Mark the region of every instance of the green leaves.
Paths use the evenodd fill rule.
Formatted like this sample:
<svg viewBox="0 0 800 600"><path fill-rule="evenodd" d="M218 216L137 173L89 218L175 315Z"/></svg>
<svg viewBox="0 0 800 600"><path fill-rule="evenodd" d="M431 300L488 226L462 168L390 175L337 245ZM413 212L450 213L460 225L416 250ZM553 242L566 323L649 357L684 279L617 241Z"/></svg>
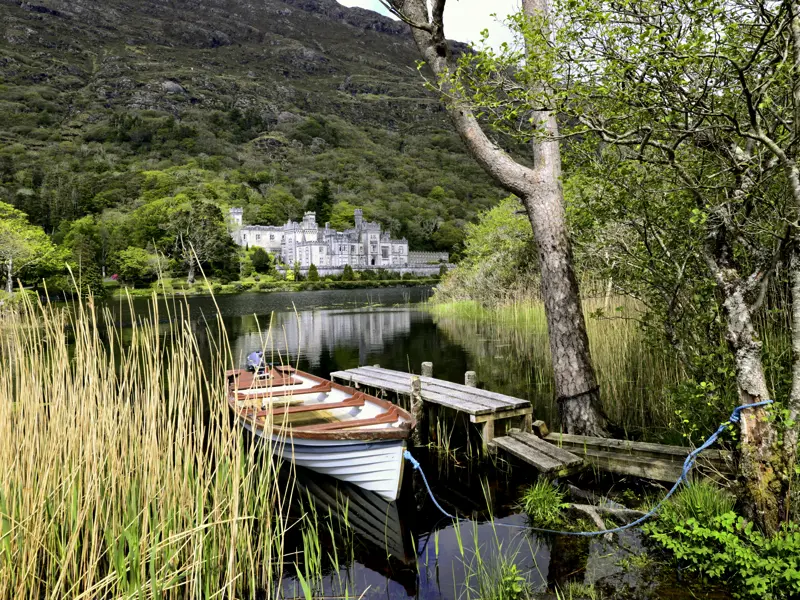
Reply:
<svg viewBox="0 0 800 600"><path fill-rule="evenodd" d="M64 257L41 228L28 223L26 215L7 204L0 202L0 274L5 280L6 285L13 287L13 280L23 269L31 269L62 261Z"/></svg>
<svg viewBox="0 0 800 600"><path fill-rule="evenodd" d="M755 530L752 524L731 510L704 523L695 518L677 519L667 516L655 523L645 526L645 532L684 568L705 579L725 585L734 598L760 598L787 599L796 597L800 592L800 527L795 523L786 524L773 537L767 537Z"/></svg>

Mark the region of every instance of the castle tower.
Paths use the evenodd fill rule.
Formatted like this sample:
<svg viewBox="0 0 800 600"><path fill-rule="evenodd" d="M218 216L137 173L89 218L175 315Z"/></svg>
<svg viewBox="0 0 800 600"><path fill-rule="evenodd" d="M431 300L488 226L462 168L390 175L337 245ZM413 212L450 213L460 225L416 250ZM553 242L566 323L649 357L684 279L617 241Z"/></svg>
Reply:
<svg viewBox="0 0 800 600"><path fill-rule="evenodd" d="M362 209L355 209L354 214L355 229L359 229L362 227L363 221L363 213Z"/></svg>
<svg viewBox="0 0 800 600"><path fill-rule="evenodd" d="M230 208L229 213L230 218L232 225L236 228L240 228L243 223L243 209L238 207L234 208Z"/></svg>
<svg viewBox="0 0 800 600"><path fill-rule="evenodd" d="M311 211L307 211L304 215L302 225L304 229L317 229L316 218L316 214Z"/></svg>

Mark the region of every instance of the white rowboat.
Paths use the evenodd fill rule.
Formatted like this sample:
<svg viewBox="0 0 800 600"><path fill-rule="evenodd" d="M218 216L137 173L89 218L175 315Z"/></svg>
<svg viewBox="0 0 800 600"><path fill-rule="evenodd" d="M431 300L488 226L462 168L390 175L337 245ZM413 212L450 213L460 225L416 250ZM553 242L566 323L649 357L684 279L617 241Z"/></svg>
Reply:
<svg viewBox="0 0 800 600"><path fill-rule="evenodd" d="M413 423L411 414L389 402L289 367L278 367L261 374L249 373L241 370L228 372L230 406L240 423L256 435L270 440L273 451L284 459L317 472L326 474L373 492L390 502L397 498L403 473L404 453Z"/></svg>

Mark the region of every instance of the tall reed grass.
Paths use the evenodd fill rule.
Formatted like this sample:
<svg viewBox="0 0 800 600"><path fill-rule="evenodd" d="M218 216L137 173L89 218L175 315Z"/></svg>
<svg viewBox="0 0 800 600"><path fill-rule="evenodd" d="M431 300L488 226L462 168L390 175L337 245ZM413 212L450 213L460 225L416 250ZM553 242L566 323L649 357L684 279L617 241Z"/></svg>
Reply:
<svg viewBox="0 0 800 600"><path fill-rule="evenodd" d="M210 362L203 363L187 305L173 303L167 314L158 314L155 301L150 314L137 316L123 338L122 328L90 300L66 309L27 303L21 313L4 315L0 322L0 514L0 598L27 599L98 598L239 598L272 596L281 574L285 498L270 451L244 442L240 431L231 423L225 396L224 370L231 360L226 334L221 328L208 333L214 345Z"/></svg>
<svg viewBox="0 0 800 600"><path fill-rule="evenodd" d="M487 308L474 301L432 303L427 306L436 320L437 326L470 351L480 380L486 384L487 388L531 399L534 409L535 418L544 418L553 427L558 422L546 318L543 304L537 299L517 299L504 305ZM612 420L626 429L641 431L658 437L658 432L670 429L675 419L675 410L664 393L665 389L686 375L675 357L648 342L637 320L641 312L635 301L626 297L586 298L583 303L590 345L604 408Z"/></svg>

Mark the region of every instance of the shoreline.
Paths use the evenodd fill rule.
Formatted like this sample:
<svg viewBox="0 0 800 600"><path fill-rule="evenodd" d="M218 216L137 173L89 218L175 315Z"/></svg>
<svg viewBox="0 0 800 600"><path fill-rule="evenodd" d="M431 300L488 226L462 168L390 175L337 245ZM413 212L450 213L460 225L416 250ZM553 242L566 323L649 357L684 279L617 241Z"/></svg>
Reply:
<svg viewBox="0 0 800 600"><path fill-rule="evenodd" d="M293 282L289 281L267 282L234 282L227 284L213 283L209 285L204 282L198 283L188 289L177 288L169 289L116 287L109 290L108 298L115 299L129 297L150 297L155 293L160 297L176 296L221 295L232 295L252 293L295 292L335 290L349 290L379 288L406 287L419 287L434 286L439 282L439 278L419 278L421 279L405 280L395 279L391 280L343 281L309 281Z"/></svg>

